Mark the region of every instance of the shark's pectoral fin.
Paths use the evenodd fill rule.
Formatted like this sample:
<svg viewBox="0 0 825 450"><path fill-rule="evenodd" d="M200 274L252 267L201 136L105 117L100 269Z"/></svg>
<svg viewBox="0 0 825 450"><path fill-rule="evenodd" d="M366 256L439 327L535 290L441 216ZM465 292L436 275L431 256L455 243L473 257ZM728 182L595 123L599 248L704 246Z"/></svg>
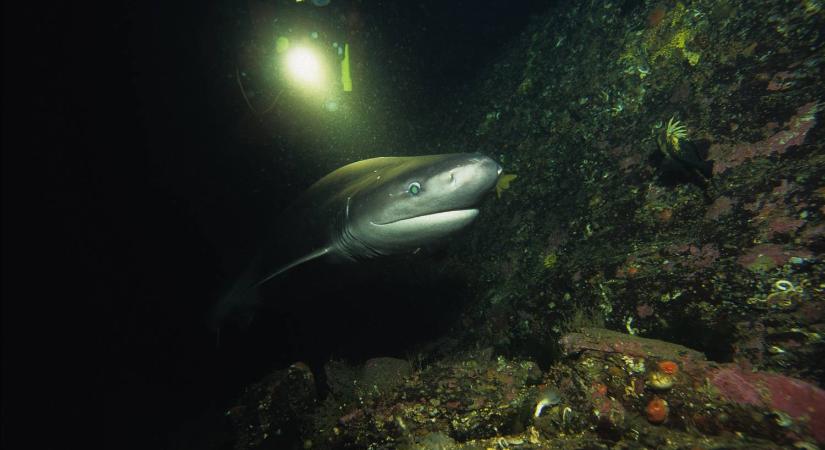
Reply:
<svg viewBox="0 0 825 450"><path fill-rule="evenodd" d="M254 287L258 287L285 272L297 266L306 262L326 255L330 253L331 248L327 247L315 251L298 259L291 262L265 277L256 283Z"/></svg>

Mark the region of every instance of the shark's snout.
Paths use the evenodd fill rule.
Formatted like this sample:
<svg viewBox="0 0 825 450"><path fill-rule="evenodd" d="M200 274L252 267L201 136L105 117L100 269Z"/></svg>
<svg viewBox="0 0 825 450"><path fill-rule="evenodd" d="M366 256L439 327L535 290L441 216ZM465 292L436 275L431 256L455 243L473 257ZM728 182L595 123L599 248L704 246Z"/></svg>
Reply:
<svg viewBox="0 0 825 450"><path fill-rule="evenodd" d="M503 168L494 160L486 156L480 156L474 160L473 167L474 177L478 179L481 185L485 186L483 189L492 188L503 171Z"/></svg>
<svg viewBox="0 0 825 450"><path fill-rule="evenodd" d="M483 173L486 175L488 174L496 178L503 172L503 168L495 161L491 158L483 155L480 155L472 160L473 165L476 166L478 171Z"/></svg>

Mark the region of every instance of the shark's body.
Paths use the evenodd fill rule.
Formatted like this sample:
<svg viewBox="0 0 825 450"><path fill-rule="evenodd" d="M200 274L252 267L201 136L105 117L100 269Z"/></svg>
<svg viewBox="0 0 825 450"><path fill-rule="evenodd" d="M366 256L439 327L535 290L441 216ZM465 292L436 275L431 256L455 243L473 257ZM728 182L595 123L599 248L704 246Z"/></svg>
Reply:
<svg viewBox="0 0 825 450"><path fill-rule="evenodd" d="M219 322L234 309L254 303L261 285L302 263L322 257L335 261L356 261L411 252L445 238L469 225L479 215L475 206L484 194L493 189L502 168L491 159L479 154L445 154L431 156L374 158L350 164L333 171L314 184L289 208L282 214L273 240L241 277L213 311L213 319Z"/></svg>

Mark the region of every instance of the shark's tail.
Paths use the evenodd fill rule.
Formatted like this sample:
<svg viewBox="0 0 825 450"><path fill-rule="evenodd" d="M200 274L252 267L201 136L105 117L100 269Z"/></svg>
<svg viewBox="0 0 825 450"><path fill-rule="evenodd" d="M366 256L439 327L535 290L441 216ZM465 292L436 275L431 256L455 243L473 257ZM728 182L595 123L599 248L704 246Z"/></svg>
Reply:
<svg viewBox="0 0 825 450"><path fill-rule="evenodd" d="M210 329L218 331L228 323L232 323L243 327L249 324L254 316L255 310L260 303L256 276L258 264L256 260L239 276L226 292L213 306L209 312L207 320Z"/></svg>
<svg viewBox="0 0 825 450"><path fill-rule="evenodd" d="M217 331L227 323L233 323L242 327L249 325L253 318L255 311L261 304L259 293L259 287L295 267L308 261L330 254L332 248L321 248L293 261L262 278L260 269L262 265L260 255L256 258L231 286L226 293L211 309L207 321L211 329Z"/></svg>

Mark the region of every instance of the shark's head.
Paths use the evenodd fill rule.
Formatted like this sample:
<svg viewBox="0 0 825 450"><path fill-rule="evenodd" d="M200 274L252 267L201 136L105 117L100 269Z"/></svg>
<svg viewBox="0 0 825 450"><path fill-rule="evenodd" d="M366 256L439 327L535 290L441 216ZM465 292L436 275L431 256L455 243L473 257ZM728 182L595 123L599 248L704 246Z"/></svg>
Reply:
<svg viewBox="0 0 825 450"><path fill-rule="evenodd" d="M355 256L373 256L405 253L442 239L470 224L477 216L479 211L475 206L483 196L493 188L502 170L498 164L488 157L478 154L448 154L422 157L402 158L387 158L391 163L373 170L365 181L369 187L360 190L348 199L342 243L351 247L346 253Z"/></svg>

